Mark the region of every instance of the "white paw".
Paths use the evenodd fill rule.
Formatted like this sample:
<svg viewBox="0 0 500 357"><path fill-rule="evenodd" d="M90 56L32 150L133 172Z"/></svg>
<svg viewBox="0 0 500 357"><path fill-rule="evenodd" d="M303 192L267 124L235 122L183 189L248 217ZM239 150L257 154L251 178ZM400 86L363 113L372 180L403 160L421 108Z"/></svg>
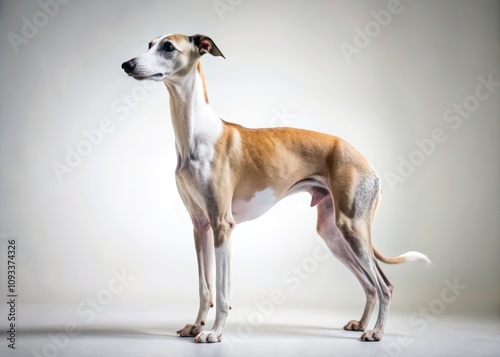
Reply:
<svg viewBox="0 0 500 357"><path fill-rule="evenodd" d="M218 334L214 331L202 331L195 337L194 341L197 343L210 343L221 342L221 339L222 335L216 335Z"/></svg>
<svg viewBox="0 0 500 357"><path fill-rule="evenodd" d="M203 326L199 325L187 324L186 326L175 332L182 337L192 337L197 335L203 330Z"/></svg>
<svg viewBox="0 0 500 357"><path fill-rule="evenodd" d="M353 331L363 331L364 329L364 327L360 325L360 322L356 320L350 320L343 328L344 330Z"/></svg>
<svg viewBox="0 0 500 357"><path fill-rule="evenodd" d="M382 332L378 330L367 330L361 335L360 339L364 341L380 341L382 338Z"/></svg>

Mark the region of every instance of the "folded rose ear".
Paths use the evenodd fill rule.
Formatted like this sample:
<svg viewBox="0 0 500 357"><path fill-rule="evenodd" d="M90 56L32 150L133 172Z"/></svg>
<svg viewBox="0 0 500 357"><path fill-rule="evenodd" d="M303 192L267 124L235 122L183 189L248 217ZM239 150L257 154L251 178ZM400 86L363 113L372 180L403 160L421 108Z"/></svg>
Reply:
<svg viewBox="0 0 500 357"><path fill-rule="evenodd" d="M225 58L223 54L222 53L211 39L204 35L199 34L191 36L193 40L195 45L198 49L199 54L202 55L206 53L209 53L214 56L221 56Z"/></svg>

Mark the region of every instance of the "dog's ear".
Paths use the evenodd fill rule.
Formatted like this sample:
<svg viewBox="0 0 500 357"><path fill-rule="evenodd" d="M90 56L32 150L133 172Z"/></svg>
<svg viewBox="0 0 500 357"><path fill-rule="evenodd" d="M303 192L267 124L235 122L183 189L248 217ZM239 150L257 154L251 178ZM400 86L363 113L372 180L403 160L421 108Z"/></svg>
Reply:
<svg viewBox="0 0 500 357"><path fill-rule="evenodd" d="M198 34L191 36L197 49L199 54L202 55L206 53L209 53L214 56L222 56L224 59L225 57L212 40L208 37L204 35Z"/></svg>

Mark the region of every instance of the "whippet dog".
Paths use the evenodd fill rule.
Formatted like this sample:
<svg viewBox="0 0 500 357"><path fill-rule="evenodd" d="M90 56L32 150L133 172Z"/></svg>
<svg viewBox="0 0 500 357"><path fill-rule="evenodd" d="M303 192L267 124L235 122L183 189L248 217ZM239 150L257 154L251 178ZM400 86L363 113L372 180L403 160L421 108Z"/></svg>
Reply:
<svg viewBox="0 0 500 357"><path fill-rule="evenodd" d="M170 108L178 160L175 174L178 190L192 220L198 265L200 306L196 321L176 331L179 336L193 336L195 342L220 342L230 307L230 236L236 224L257 218L286 196L305 191L311 194L311 207L318 206L317 231L333 254L352 271L361 284L366 294L366 304L360 320L351 320L343 327L347 330L362 331L361 339L367 341L381 340L393 289L393 285L381 270L375 258L385 263L396 264L413 260L429 261L426 256L418 252L408 252L396 258L385 257L373 247L371 240L371 226L381 195L380 178L368 161L348 143L341 138L317 132L288 128L249 129L220 119L209 104L205 79L200 59L205 53L226 58L210 38L199 34L192 36L173 34L152 39L147 52L122 64L125 73L138 80L163 81L170 95ZM203 331L208 312L213 305L212 269L214 256L216 269L216 318L211 331ZM379 303L378 318L372 331L366 328L378 297Z"/></svg>

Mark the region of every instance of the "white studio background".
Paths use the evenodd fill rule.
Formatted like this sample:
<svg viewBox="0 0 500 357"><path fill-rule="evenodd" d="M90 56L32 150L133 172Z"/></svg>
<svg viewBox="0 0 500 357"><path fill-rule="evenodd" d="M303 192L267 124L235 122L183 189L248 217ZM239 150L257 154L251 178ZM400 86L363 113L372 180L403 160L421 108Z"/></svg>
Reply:
<svg viewBox="0 0 500 357"><path fill-rule="evenodd" d="M37 1L8 1L0 3L1 149L0 233L18 240L18 276L21 304L56 304L73 307L107 286L113 271L125 270L136 277L118 298L126 304L188 305L187 322L194 318L197 307L197 269L191 227L177 193L174 176L176 158L166 90L162 85L144 87L124 74L120 63L144 52L150 39L166 33L205 34L213 39L228 59L203 57L211 104L222 118L251 127L287 125L322 131L345 138L370 160L383 179L384 196L375 221L373 240L378 249L391 257L412 249L424 252L434 261L432 268L419 263L383 267L396 287L392 310L415 311L438 295L445 281L457 281L468 288L446 312L450 314L498 314L500 290L499 191L500 88L498 84L476 90L485 81L499 82L499 1L400 1L301 1L220 1L227 6L216 8L213 1L71 1L45 11ZM335 259L321 260L315 258L316 247L325 247L315 232L315 209L309 208L309 197L305 194L285 199L259 220L239 225L233 234L233 306L247 307L279 288L286 294L286 306L298 309L320 308L329 314L347 308L362 310L365 295L353 275ZM311 272L291 288L294 265ZM55 174L54 162L69 166L68 172ZM68 159L68 152L78 149L88 156ZM94 134L95 144L88 146L85 132Z"/></svg>

